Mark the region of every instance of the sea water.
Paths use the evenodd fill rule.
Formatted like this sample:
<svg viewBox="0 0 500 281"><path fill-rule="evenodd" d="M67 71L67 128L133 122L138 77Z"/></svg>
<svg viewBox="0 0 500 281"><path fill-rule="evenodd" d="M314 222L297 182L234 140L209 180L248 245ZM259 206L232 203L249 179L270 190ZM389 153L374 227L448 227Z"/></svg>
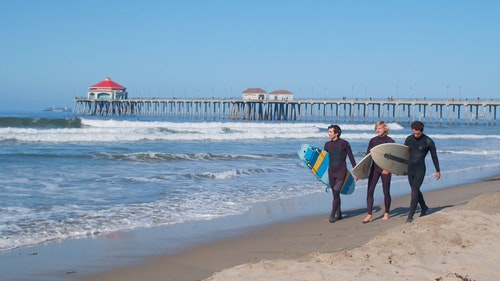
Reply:
<svg viewBox="0 0 500 281"><path fill-rule="evenodd" d="M332 194L325 192L325 186L314 178L297 157L297 151L303 142L322 147L328 139L326 123L276 122L179 122L174 120L125 118L77 118L66 112L23 113L13 112L0 114L0 254L6 255L20 249L83 238L94 238L132 230L144 230L162 227L173 233L184 225L198 225L199 235L215 226L207 222L223 218L229 218L258 210L269 202L294 202L280 209L282 216L296 217L313 213L329 215ZM433 138L437 146L442 175L441 181L435 181L433 175L435 171L429 155L427 159L427 177L423 185L423 191L479 180L500 172L500 127L485 125L465 125L427 124L424 133ZM339 124L343 130L341 137L350 143L357 162L365 155L369 139L374 136L374 124ZM343 197L343 210L365 207L366 180L359 180L355 194ZM390 136L399 144L411 133L409 124L390 123ZM408 194L409 188L405 176L392 176L392 196ZM313 207L295 203L312 196L323 201ZM225 223L223 228L242 227L241 223ZM380 186L376 194L377 203L382 199ZM192 240L182 232L186 245Z"/></svg>

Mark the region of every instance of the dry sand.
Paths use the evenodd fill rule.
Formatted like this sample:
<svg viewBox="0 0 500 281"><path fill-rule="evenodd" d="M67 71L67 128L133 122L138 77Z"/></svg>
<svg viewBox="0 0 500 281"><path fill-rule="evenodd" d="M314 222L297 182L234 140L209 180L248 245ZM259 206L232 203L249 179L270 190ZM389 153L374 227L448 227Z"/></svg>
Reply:
<svg viewBox="0 0 500 281"><path fill-rule="evenodd" d="M413 223L405 223L408 208L409 196L394 199L391 214L391 219L387 221L381 220L382 212L374 213L375 221L362 225L365 209L346 212L347 218L332 224L328 223L328 216L315 216L256 229L250 230L247 235L224 239L196 247L175 255L155 258L146 264L121 268L98 275L86 276L83 280L115 281L140 280L208 280L212 281L237 280L500 280L500 242L500 176L484 181L423 193L430 208L428 216L415 219Z"/></svg>

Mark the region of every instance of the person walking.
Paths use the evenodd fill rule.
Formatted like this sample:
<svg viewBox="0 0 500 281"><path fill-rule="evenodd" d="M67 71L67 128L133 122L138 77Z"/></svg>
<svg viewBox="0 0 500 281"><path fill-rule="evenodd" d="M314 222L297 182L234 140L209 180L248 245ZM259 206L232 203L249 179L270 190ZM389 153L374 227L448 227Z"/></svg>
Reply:
<svg viewBox="0 0 500 281"><path fill-rule="evenodd" d="M424 129L424 124L419 121L415 121L411 124L412 134L407 137L404 144L409 147L408 179L411 190L411 198L408 216L406 222L411 224L418 203L421 208L420 216L425 216L429 208L426 204L422 193L420 189L424 179L426 171L425 158L430 151L433 164L436 170L435 175L436 180L439 180L441 176L440 171L439 162L434 141L429 137L423 133Z"/></svg>
<svg viewBox="0 0 500 281"><path fill-rule="evenodd" d="M381 178L383 190L384 198L384 215L383 220L389 220L391 201L390 189L391 175L388 171L381 168L374 162L372 162L368 179L368 185L366 202L367 204L367 215L363 221L363 223L367 223L371 222L373 218L372 215L374 200L374 196L375 188L378 182L379 178ZM384 121L378 121L375 125L375 131L377 135L370 140L368 146L366 154L370 153L371 149L376 146L385 143L393 143L395 142L392 138L388 136L390 129Z"/></svg>
<svg viewBox="0 0 500 281"><path fill-rule="evenodd" d="M337 125L330 125L328 128L328 134L330 141L326 142L323 149L329 153L329 166L328 170L329 180L333 195L332 210L329 218L329 222L332 223L342 219L341 204L340 192L346 176L347 170L346 158L349 157L352 166L354 167L356 164L349 142L340 138L342 132L340 127ZM354 177L356 181L358 179Z"/></svg>

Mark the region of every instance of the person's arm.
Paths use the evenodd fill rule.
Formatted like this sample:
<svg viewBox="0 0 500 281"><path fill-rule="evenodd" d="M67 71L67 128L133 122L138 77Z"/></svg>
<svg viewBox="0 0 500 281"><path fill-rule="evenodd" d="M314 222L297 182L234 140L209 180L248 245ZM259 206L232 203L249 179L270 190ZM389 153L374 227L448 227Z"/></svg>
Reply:
<svg viewBox="0 0 500 281"><path fill-rule="evenodd" d="M352 151L351 147L349 143L347 143L346 150L347 150L347 154L350 160L352 167L355 167L356 166L356 162L354 157Z"/></svg>
<svg viewBox="0 0 500 281"><path fill-rule="evenodd" d="M349 143L346 143L346 151L352 166L353 167L357 166L356 165L355 159L353 155L352 150ZM356 175L352 174L353 177L356 182L358 181L358 177Z"/></svg>
<svg viewBox="0 0 500 281"><path fill-rule="evenodd" d="M439 162L436 149L435 143L430 138L429 141L429 146L432 160L436 171L435 176L435 177L438 181L440 178L440 169Z"/></svg>

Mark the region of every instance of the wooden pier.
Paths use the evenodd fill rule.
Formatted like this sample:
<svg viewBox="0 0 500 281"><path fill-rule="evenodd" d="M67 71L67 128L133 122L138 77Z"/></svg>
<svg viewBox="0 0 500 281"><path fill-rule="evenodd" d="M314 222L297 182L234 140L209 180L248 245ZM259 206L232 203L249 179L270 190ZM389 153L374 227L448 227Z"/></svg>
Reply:
<svg viewBox="0 0 500 281"><path fill-rule="evenodd" d="M388 122L411 122L418 119L433 124L467 125L480 124L497 126L497 110L500 105L500 101L496 100L483 101L441 100L384 100L340 99L274 101L266 100L217 99L136 99L106 100L82 98L75 98L73 112L78 116L97 116L101 117L122 116L130 116L156 118L179 121L231 121L235 120L248 121L275 121L345 123L371 123L381 120Z"/></svg>

